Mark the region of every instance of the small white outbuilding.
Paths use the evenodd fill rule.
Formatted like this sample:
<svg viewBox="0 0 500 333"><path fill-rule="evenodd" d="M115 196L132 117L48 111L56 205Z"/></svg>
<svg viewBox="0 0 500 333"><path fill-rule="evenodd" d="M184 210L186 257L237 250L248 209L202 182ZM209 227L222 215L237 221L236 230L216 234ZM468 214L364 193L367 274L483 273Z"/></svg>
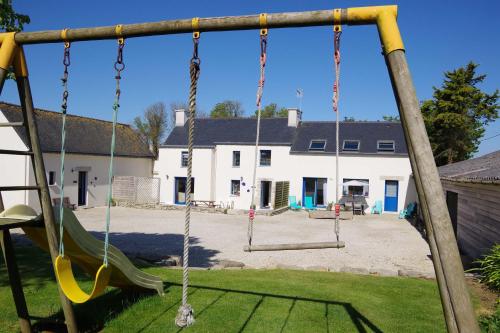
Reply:
<svg viewBox="0 0 500 333"><path fill-rule="evenodd" d="M70 202L80 207L102 206L106 204L110 147L112 127L112 122L73 115L68 115L67 119L65 176L64 180L65 188L64 196L69 198ZM154 158L148 146L130 126L125 124L117 124L117 134L114 167L114 175L121 176L152 177ZM36 109L35 113L43 156L51 197L58 198L60 181L61 113L51 111ZM24 186L35 185L34 175L29 156L9 155L0 155L0 185L5 186ZM0 127L0 149L19 150L28 150L29 142L24 127ZM36 208L39 207L38 197L35 191L20 191L16 192L3 192L2 197L5 208L17 204L26 204ZM23 120L21 106L0 101L0 123L19 122Z"/></svg>

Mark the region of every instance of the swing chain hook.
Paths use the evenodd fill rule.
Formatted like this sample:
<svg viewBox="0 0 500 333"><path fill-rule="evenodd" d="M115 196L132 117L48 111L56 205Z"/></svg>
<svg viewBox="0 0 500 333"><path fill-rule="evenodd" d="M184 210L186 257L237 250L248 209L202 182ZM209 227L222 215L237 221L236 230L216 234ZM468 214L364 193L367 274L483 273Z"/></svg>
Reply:
<svg viewBox="0 0 500 333"><path fill-rule="evenodd" d="M63 76L61 79L64 88L63 93L62 105L61 106L63 113L66 113L67 107L67 101L69 94L67 86L68 79L69 73L68 69L70 65L71 61L70 60L70 43L65 41L64 48L63 62L64 68Z"/></svg>
<svg viewBox="0 0 500 333"><path fill-rule="evenodd" d="M125 68L125 64L123 61L123 49L125 44L123 39L119 39L118 41L118 45L117 58L115 62L114 67L116 71L116 77L115 75L116 83L116 100L115 107L119 107L119 98L121 93L120 86L121 73Z"/></svg>

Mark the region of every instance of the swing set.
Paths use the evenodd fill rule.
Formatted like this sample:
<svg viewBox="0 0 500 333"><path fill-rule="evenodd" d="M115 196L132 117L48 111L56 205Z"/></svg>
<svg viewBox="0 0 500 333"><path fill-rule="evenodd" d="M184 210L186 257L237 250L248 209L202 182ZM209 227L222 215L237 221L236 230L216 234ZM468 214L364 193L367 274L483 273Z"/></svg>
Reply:
<svg viewBox="0 0 500 333"><path fill-rule="evenodd" d="M125 69L123 58L125 38L186 33L193 33L193 55L190 62L190 77L188 133L188 157L185 221L182 302L176 320L177 326L184 327L194 323L194 313L187 300L189 281L189 234L191 203L192 169L197 83L200 74L199 41L201 32L259 29L261 44L260 68L261 72L257 96L258 111L263 91L268 29L313 26L334 26L334 32L336 77L334 87L333 108L338 118L338 91L340 56L339 46L341 25L377 25L378 31L408 147L410 160L426 228L448 332L480 332L465 283L463 269L439 178L406 59L405 51L397 23L397 6L375 6L341 9L209 18L200 18L100 27L0 34L0 93L9 70L14 70L25 121L17 123L1 123L0 127L23 127L28 135L30 146L27 152L0 150L0 154L30 155L35 175L37 186L0 186L0 227L2 247L22 333L32 331L9 231L20 226L36 244L50 253L59 286L59 293L68 333L78 332L72 304L85 302L101 294L108 285L124 288L137 287L156 290L163 294L162 280L137 270L121 252L109 244L110 209L116 122L119 109L121 72ZM72 212L62 207L52 207L43 161L23 45L44 43L64 43L64 61L61 142L61 178L64 174L65 136L65 122L68 94L67 84L70 61L70 46L72 42L105 39L118 39L118 52L115 64L116 76L115 100L113 106L113 132L111 141L107 206L105 222L105 242L97 241L83 229ZM17 205L4 211L1 191L36 190L39 196L42 212L38 217L31 207ZM79 265L88 273L96 277L91 293L82 291L73 276L72 263ZM247 251L258 251L258 246L252 245L256 172L254 168ZM344 244L339 241L338 218L334 229L338 240L325 247L340 247ZM297 248L315 248L313 244L293 244ZM259 124L256 139L256 155L259 143ZM274 245L274 250L282 249L286 244ZM57 220L53 210L58 208L59 212ZM256 122L260 123L260 111ZM62 186L61 197L65 194Z"/></svg>

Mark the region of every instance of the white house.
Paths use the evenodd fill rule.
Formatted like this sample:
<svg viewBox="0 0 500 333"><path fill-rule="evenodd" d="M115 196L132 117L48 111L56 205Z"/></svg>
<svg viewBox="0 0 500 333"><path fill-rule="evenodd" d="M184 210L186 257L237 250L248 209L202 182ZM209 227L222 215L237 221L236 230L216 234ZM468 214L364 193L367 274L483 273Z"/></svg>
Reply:
<svg viewBox="0 0 500 333"><path fill-rule="evenodd" d="M71 203L84 207L103 206L106 202L110 145L112 126L112 122L72 115L68 115L66 126L65 191L64 196L69 198ZM114 175L146 177L152 177L154 158L148 147L133 130L129 125L118 124L114 168ZM46 172L52 198L59 198L60 166L61 113L37 109L35 113ZM9 155L0 155L0 185L5 186L24 186L35 185L34 175L29 156ZM23 127L0 127L0 149L21 150L28 151L28 139ZM39 208L38 196L35 191L20 191L16 192L3 192L2 196L5 208L16 204L27 204L34 207ZM19 122L23 120L21 108L17 105L0 102L0 123Z"/></svg>
<svg viewBox="0 0 500 333"><path fill-rule="evenodd" d="M261 128L256 192L258 209L272 209L274 204L274 189L277 181L288 181L290 186L289 194L303 203L306 196L312 197L314 206L325 206L335 201L335 122L302 121L300 110L290 109L287 118L262 119ZM342 186L339 193L364 195L369 206L378 200L382 200L385 212L397 212L411 201L416 201L416 194L411 176L411 169L401 124L397 122L340 122L340 161L339 172L341 184L351 184ZM250 206L256 130L256 118L238 118L234 119L195 119L196 132L193 158L194 200L210 200L222 205L246 210ZM182 109L176 112L176 126L160 149L159 157L154 170L162 180L160 200L166 204L183 204L185 199L185 188L187 157L187 116Z"/></svg>

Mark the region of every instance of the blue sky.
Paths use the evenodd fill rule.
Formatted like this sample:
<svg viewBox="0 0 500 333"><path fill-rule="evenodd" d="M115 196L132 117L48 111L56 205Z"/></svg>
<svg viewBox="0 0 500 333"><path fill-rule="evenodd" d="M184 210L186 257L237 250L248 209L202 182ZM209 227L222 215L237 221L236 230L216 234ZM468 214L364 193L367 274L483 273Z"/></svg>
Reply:
<svg viewBox="0 0 500 333"><path fill-rule="evenodd" d="M399 23L419 100L432 97L432 87L441 85L443 72L466 64L470 60L480 64L479 71L488 75L486 82L480 87L489 93L500 87L500 45L499 41L500 25L497 15L500 11L500 2L492 1L455 1L238 1L231 0L217 1L81 1L63 2L52 0L38 1L14 0L15 10L30 15L32 23L26 27L27 31L98 26L195 17L204 17L324 9L370 5L399 4ZM263 103L275 102L284 107L297 107L296 88L302 88L304 92L302 105L304 120L330 120L334 118L331 108L331 94L334 75L332 55L333 39L331 27L314 27L270 30L269 35L266 81ZM188 64L192 49L191 34L127 39L124 53L125 69L122 82L122 99L119 120L127 124L153 102L162 101L167 104L187 100L189 83ZM255 96L259 72L258 66L259 38L257 30L231 32L203 33L200 43L201 70L198 104L202 111L209 112L215 103L228 99L241 101L248 115L255 110ZM384 115L398 114L375 26L348 26L343 28L342 43L341 96L340 107L341 117L351 116L357 119L378 120ZM74 43L71 50L69 113L104 119L111 119L114 90L113 64L116 56L116 41L98 41ZM58 111L61 104L62 44L26 46L26 50L35 106ZM500 136L481 142L479 155L500 149ZM1 99L18 104L17 93L13 82L7 82ZM485 139L500 133L500 121L487 128Z"/></svg>

